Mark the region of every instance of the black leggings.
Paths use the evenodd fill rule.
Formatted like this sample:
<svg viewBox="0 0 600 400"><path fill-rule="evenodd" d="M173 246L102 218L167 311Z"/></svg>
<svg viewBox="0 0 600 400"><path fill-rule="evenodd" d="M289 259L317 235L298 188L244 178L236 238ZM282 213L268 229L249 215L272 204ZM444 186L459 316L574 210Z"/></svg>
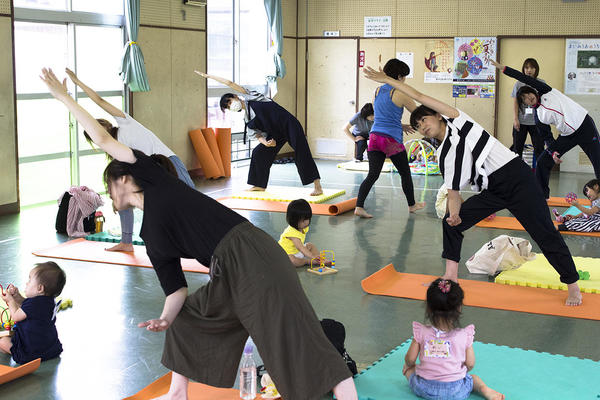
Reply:
<svg viewBox="0 0 600 400"><path fill-rule="evenodd" d="M385 153L378 151L368 151L369 171L367 176L360 186L357 201L357 207L364 207L364 202L372 187L379 177L385 161L386 157ZM415 205L414 192L413 184L406 151L403 151L390 157L390 159L400 174L401 178L403 191L407 198L408 205L411 206Z"/></svg>
<svg viewBox="0 0 600 400"><path fill-rule="evenodd" d="M527 125L521 124L519 130L513 129L513 150L522 158L523 151L528 132L529 133L534 149L535 160L539 159L540 155L544 150L544 141L541 134L539 133L536 125Z"/></svg>

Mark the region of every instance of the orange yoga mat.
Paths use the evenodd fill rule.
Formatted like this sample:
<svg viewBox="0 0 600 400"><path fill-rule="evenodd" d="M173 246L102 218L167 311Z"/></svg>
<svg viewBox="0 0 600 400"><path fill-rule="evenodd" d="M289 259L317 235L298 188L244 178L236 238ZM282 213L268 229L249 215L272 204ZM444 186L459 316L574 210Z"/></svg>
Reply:
<svg viewBox="0 0 600 400"><path fill-rule="evenodd" d="M217 143L219 151L223 165L225 177L231 177L231 128L215 128Z"/></svg>
<svg viewBox="0 0 600 400"><path fill-rule="evenodd" d="M105 248L109 243L85 240L84 237L66 242L50 248L33 252L34 255L42 257L66 259L91 262L114 264L152 268L152 265L147 255L145 246L134 245L134 252L114 252L106 251ZM203 273L208 273L209 269L201 264L196 259L182 259L181 262L183 271Z"/></svg>
<svg viewBox="0 0 600 400"><path fill-rule="evenodd" d="M512 217L497 216L490 221L483 220L476 224L476 226L486 228L493 228L513 230L526 231L516 218ZM584 232L564 231L560 231L561 234L583 236L600 237L600 232ZM558 224L555 220L554 224L557 226Z"/></svg>
<svg viewBox="0 0 600 400"><path fill-rule="evenodd" d="M570 207L571 205L566 201L564 197L550 197L547 201L548 206L557 207ZM581 205L587 205L587 206L591 205L591 202L587 199L583 198L578 200Z"/></svg>
<svg viewBox="0 0 600 400"><path fill-rule="evenodd" d="M240 209L258 211L281 212L286 213L289 202L282 202L262 200L240 199L238 198L224 197L218 199L219 202L232 209ZM357 198L354 198L333 204L316 204L310 203L313 214L320 215L328 215L333 216L342 214L355 208L356 204Z"/></svg>
<svg viewBox="0 0 600 400"><path fill-rule="evenodd" d="M209 179L221 177L221 172L214 158L201 130L197 129L189 132L189 136L191 140L197 156L202 167L205 177Z"/></svg>
<svg viewBox="0 0 600 400"><path fill-rule="evenodd" d="M218 388L195 382L190 382L188 388L188 398L191 400L240 400L240 394L239 390L228 388ZM167 393L171 382L171 371L165 375L150 384L134 395L122 400L150 400ZM258 400L264 398L259 395L255 398Z"/></svg>
<svg viewBox="0 0 600 400"><path fill-rule="evenodd" d="M464 304L470 306L567 317L596 320L600 320L600 294L594 294L582 293L583 299L583 304L579 306L568 306L564 304L568 292L561 290L505 285L481 281L463 280L458 280L465 293ZM361 284L364 291L371 294L422 300L426 300L426 293L429 283L436 279L436 276L418 274L400 273L395 270L391 263L377 272L362 280Z"/></svg>
<svg viewBox="0 0 600 400"><path fill-rule="evenodd" d="M225 174L221 157L217 143L217 140L214 132L212 128L203 128L201 130L210 150L211 154L213 157L218 168L219 168L219 172L220 176L225 176Z"/></svg>
<svg viewBox="0 0 600 400"><path fill-rule="evenodd" d="M31 373L38 369L41 363L41 359L39 358L30 362L14 368L9 366L0 365L0 385L10 381L14 380L23 376Z"/></svg>

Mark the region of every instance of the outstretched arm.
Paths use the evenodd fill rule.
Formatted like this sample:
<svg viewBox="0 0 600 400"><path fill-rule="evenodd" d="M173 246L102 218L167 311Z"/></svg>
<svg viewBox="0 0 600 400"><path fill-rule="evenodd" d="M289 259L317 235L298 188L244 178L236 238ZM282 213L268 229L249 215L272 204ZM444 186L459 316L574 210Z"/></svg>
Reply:
<svg viewBox="0 0 600 400"><path fill-rule="evenodd" d="M199 71L195 70L194 72L203 77L207 79L211 79L223 84L227 86L233 90L238 92L240 93L247 94L247 90L243 87L233 82L221 77L210 75L206 73Z"/></svg>
<svg viewBox="0 0 600 400"><path fill-rule="evenodd" d="M363 72L366 78L382 83L387 83L405 94L414 100L432 109L437 112L450 118L455 118L459 116L459 111L455 108L432 97L424 94L418 91L409 85L405 83L392 78L386 75L380 68L378 71L368 66L364 68Z"/></svg>
<svg viewBox="0 0 600 400"><path fill-rule="evenodd" d="M119 117L124 118L125 114L119 109L111 104L100 96L92 89L79 80L75 73L66 67L65 71L74 84L80 87L89 97L93 101L105 111L114 117Z"/></svg>
<svg viewBox="0 0 600 400"><path fill-rule="evenodd" d="M490 60L490 63L494 65L498 69L506 75L513 78L518 80L523 83L532 87L538 91L540 95L550 92L553 89L545 83L540 81L537 79L530 76L526 75L519 71L509 67L501 64L493 60Z"/></svg>
<svg viewBox="0 0 600 400"><path fill-rule="evenodd" d="M40 77L47 87L52 96L63 103L87 132L94 143L113 158L128 163L134 163L136 159L131 149L113 138L99 123L68 94L66 86L66 79L60 82L51 69L44 68Z"/></svg>

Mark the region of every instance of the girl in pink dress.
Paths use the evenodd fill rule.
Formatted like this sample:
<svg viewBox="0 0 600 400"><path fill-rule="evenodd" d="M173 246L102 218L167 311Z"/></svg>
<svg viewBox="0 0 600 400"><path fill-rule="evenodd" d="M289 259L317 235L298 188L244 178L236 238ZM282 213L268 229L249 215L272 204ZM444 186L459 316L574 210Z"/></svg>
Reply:
<svg viewBox="0 0 600 400"><path fill-rule="evenodd" d="M473 347L473 340L476 328L471 324L464 328L459 328L459 320L461 313L464 295L462 288L454 281L438 278L429 285L427 293L426 318L432 325L424 325L413 321L413 339L406 355L403 373L409 382L410 389L418 396L426 399L437 400L460 400L468 398L471 392L475 391L489 400L504 400L504 395L488 387L478 376L466 373L474 367L475 359ZM420 363L415 364L418 356Z"/></svg>

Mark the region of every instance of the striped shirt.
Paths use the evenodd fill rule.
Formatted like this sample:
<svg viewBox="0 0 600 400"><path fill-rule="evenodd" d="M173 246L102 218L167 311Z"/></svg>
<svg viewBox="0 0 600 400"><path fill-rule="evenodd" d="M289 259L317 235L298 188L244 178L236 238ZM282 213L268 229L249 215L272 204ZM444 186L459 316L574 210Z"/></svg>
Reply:
<svg viewBox="0 0 600 400"><path fill-rule="evenodd" d="M437 156L441 173L442 173L446 187L453 190L460 190L469 184L474 191L480 191L488 188L488 176L517 156L488 133L478 124L462 111L458 110L460 115L455 118L444 117L447 123L446 136L437 151Z"/></svg>

